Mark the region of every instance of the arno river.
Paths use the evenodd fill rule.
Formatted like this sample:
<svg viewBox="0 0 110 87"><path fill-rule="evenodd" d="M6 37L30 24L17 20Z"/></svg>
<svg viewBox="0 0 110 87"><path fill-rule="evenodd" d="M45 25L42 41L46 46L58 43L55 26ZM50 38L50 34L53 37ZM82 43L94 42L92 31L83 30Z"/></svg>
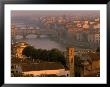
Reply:
<svg viewBox="0 0 110 87"><path fill-rule="evenodd" d="M39 37L41 38L36 38L36 36L34 35L30 35L26 37L28 38L24 41L29 42L27 43L35 47L36 48L46 49L49 50L53 48L56 48L60 50L66 50L66 47L59 43L53 40L50 40L48 37L44 36ZM16 38L18 41L22 39L22 37L18 36Z"/></svg>

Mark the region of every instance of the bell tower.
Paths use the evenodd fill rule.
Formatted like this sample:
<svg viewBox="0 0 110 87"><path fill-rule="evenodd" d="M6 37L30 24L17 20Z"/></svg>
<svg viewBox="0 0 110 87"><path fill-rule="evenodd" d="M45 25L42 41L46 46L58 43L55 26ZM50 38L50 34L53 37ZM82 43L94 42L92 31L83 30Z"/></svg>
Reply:
<svg viewBox="0 0 110 87"><path fill-rule="evenodd" d="M14 44L16 37L16 27L17 26L13 25L11 27L11 40Z"/></svg>
<svg viewBox="0 0 110 87"><path fill-rule="evenodd" d="M73 77L74 75L74 48L68 48L68 59L70 72L70 76Z"/></svg>

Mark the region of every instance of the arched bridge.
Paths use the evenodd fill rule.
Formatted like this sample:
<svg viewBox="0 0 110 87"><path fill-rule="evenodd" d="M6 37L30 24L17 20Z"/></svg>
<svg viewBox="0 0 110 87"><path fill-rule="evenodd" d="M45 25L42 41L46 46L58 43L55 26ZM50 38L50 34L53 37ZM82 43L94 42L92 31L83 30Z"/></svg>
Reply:
<svg viewBox="0 0 110 87"><path fill-rule="evenodd" d="M39 36L42 35L46 35L55 36L59 33L52 29L27 29L15 28L17 29L12 29L11 33L12 37L18 35L20 35L24 37L22 38L26 38L26 36L31 34Z"/></svg>

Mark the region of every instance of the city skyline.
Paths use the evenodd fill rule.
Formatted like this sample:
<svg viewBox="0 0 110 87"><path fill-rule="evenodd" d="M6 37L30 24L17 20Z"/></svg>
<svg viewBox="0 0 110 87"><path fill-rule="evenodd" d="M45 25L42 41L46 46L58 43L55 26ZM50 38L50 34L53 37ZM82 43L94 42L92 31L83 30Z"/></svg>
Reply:
<svg viewBox="0 0 110 87"><path fill-rule="evenodd" d="M12 66L11 70L12 70L11 76L14 77L18 76L19 77L71 77L99 77L100 75L100 55L99 57L100 51L100 11L70 11L72 10L66 11L48 11L42 10L44 11L12 11L11 18L12 22L11 27L11 52L12 57L11 60ZM70 17L74 17L78 20L73 20L75 19ZM80 16L83 17L88 17L86 18L80 18ZM76 18L79 17L78 19Z"/></svg>
<svg viewBox="0 0 110 87"><path fill-rule="evenodd" d="M90 10L92 11L88 10L54 10L56 11L52 10L38 10L40 11L36 10L35 11L29 10L31 11L27 10L29 11L25 10L13 10L12 9L11 14L12 17L17 16L29 16L27 17L32 16L45 16L49 15L58 16L67 15L71 15L75 16L73 15L82 16L98 16L96 15L100 16L100 11L98 10Z"/></svg>

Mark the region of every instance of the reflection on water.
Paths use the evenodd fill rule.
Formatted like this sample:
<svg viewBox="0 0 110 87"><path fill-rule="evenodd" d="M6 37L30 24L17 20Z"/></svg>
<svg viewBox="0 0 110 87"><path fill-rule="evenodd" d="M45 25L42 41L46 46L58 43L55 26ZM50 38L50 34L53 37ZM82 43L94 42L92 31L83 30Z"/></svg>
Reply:
<svg viewBox="0 0 110 87"><path fill-rule="evenodd" d="M35 34L34 36L32 35L30 35L30 37L29 35L25 41L28 42L28 43L36 48L48 49L49 50L53 48L56 48L60 50L65 50L65 48L66 47L62 46L63 45L55 41L50 40L50 39L45 36L46 37L42 36L40 38L36 38ZM16 40L17 39L21 39L22 37L21 36L17 36Z"/></svg>

